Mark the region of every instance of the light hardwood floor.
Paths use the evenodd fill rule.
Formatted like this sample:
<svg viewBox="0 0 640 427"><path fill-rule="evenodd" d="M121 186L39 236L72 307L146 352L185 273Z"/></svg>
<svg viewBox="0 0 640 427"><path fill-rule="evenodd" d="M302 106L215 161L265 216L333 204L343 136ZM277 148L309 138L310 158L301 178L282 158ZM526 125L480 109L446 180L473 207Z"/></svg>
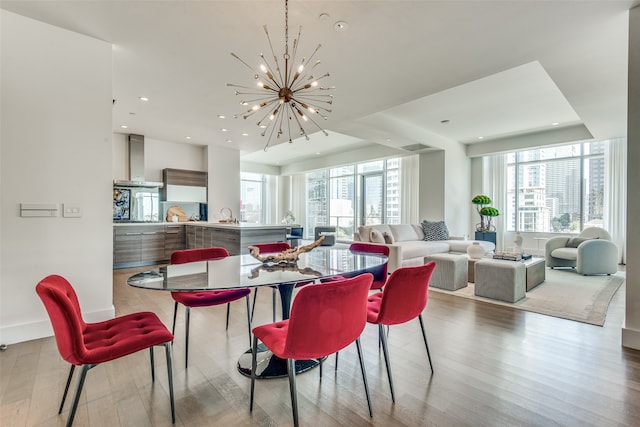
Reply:
<svg viewBox="0 0 640 427"><path fill-rule="evenodd" d="M326 360L323 378L319 381L318 368L298 376L299 409L301 425L329 426L640 426L640 352L621 348L621 327L624 315L624 287L615 296L603 328L432 292L424 315L435 371L431 375L417 321L391 328L389 339L397 400L392 404L382 356L378 349L376 328L368 324L362 339L375 417L369 417L354 345L341 352L338 372L333 372L334 358ZM292 425L288 384L286 379L264 380L256 383L256 405L251 415L248 410L249 379L236 372L237 357L248 348L245 307L242 300L232 304L230 331L224 329L225 307L192 309L189 369L184 369L184 311L180 310L174 350L174 375L177 417L176 426ZM96 367L89 372L74 426L171 426L163 350L156 349L156 383L151 383L148 352L142 352ZM9 346L0 356L0 426L57 426L66 423L69 403L61 415L56 414L69 366L59 357L53 337ZM154 311L171 327L173 303L168 293L130 288L125 283L127 277L143 269L114 270L114 303L118 315L141 310ZM255 324L271 321L271 291L264 289L259 293Z"/></svg>

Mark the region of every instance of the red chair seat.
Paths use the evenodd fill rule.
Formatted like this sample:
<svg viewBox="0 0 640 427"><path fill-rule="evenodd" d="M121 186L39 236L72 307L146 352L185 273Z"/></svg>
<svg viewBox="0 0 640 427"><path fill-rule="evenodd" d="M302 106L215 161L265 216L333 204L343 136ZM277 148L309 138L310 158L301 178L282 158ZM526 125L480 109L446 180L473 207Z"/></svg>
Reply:
<svg viewBox="0 0 640 427"><path fill-rule="evenodd" d="M128 355L147 348L165 343L173 340L173 336L155 314L150 312L139 312L100 322L87 324L83 336L86 352L76 358L75 364L96 364L105 362Z"/></svg>
<svg viewBox="0 0 640 427"><path fill-rule="evenodd" d="M190 307L204 307L229 303L249 295L251 291L247 288L241 288L243 289L216 290L201 292L172 292L171 294L173 299L177 302Z"/></svg>

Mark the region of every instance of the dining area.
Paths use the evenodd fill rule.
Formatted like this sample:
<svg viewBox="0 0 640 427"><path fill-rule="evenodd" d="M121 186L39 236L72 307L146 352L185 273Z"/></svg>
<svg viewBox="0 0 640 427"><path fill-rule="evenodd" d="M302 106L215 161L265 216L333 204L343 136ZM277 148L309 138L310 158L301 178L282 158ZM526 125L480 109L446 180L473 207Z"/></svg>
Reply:
<svg viewBox="0 0 640 427"><path fill-rule="evenodd" d="M51 318L59 353L71 366L57 413L67 417L66 425L83 425L91 397L92 374L87 373L96 366L124 364L137 375L149 368L139 367L141 350L148 348L151 367L151 381L139 379L153 395L153 403L146 401L143 408L158 415L170 408L166 422L189 425L218 425L218 420L201 423L192 419L191 405L199 401L198 390L193 390L194 381L214 386L222 401L229 401L225 387L238 388L232 407L247 401L247 422L234 419L232 425L254 424L262 411L262 401L281 393L281 378L288 381L290 402L291 414L289 420L283 419L276 424L306 425L308 400L303 393L298 404L297 377L302 374L302 390L308 389L307 377L314 377L318 385L337 379L345 368L350 382L355 380L354 365L359 367L360 395L355 398L352 386L345 387L342 402L367 400L363 408L349 408L360 417L374 416L365 363L365 352L360 339L368 322L379 324L378 337L372 348L382 347L392 401L395 397L390 368L386 329L382 325L400 324L415 318L420 320L429 366L433 372L422 316L427 300L428 284L435 265L431 264L394 273L388 280L387 299L382 286L387 279L387 256L377 250L319 247L314 244L263 257L255 247L250 254L230 256L224 248L189 249L174 252L170 264L114 271L114 301L117 317L104 322L84 323L81 307L72 285L62 277L54 275L45 277L36 288ZM73 326L64 311L74 311L80 325L79 343L73 344ZM257 292L269 288L279 295L277 321L275 304L269 309L270 292ZM166 358L154 357L154 346L164 346ZM287 261L265 262L275 256L284 255ZM73 387L74 369L79 366L81 371ZM184 305L184 315L178 316L178 305ZM173 317L171 333L165 319ZM173 300L173 316L167 311ZM331 389L328 395L336 395L339 390ZM157 402L163 394L168 401ZM318 396L315 406L325 399ZM165 369L167 376L156 375ZM324 364L334 367L323 371ZM136 397L144 401L145 397L140 393ZM234 303L246 299L246 304Z"/></svg>

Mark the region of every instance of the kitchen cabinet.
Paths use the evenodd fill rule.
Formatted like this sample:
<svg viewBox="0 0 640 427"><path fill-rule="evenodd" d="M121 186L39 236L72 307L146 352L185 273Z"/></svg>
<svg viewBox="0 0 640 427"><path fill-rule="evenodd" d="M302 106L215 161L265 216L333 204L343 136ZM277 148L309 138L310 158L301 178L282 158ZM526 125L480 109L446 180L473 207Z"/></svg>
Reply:
<svg viewBox="0 0 640 427"><path fill-rule="evenodd" d="M207 203L207 197L208 175L206 172L176 169L163 169L163 178L164 186L162 190L163 201L174 202L203 203Z"/></svg>
<svg viewBox="0 0 640 427"><path fill-rule="evenodd" d="M258 243L285 241L286 237L286 226L272 225L230 224L204 223L206 224L186 223L186 246L188 249L208 247L223 247L227 249L230 255L248 254L247 246Z"/></svg>
<svg viewBox="0 0 640 427"><path fill-rule="evenodd" d="M166 224L165 227L164 255L164 259L170 260L171 255L174 251L179 250L185 249L185 245L186 241L185 236L185 229L184 225L180 224Z"/></svg>
<svg viewBox="0 0 640 427"><path fill-rule="evenodd" d="M150 265L167 261L165 254L165 224L146 224L142 225L122 224L118 224L113 226L113 262L114 268L121 268Z"/></svg>

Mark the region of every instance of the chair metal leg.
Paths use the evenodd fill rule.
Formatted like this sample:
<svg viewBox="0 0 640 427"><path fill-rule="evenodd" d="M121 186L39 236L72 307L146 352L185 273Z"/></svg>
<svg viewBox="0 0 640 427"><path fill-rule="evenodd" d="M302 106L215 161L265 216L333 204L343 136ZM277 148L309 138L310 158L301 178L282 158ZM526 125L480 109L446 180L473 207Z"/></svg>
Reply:
<svg viewBox="0 0 640 427"><path fill-rule="evenodd" d="M379 324L379 335L382 341L382 345L384 358L388 376L390 387L392 400L395 404L395 396L390 365L388 350L387 339L386 334L384 330L384 325Z"/></svg>
<svg viewBox="0 0 640 427"><path fill-rule="evenodd" d="M291 398L292 410L294 423L294 427L299 427L298 417L297 396L295 374L295 360L291 359L287 359L287 367L288 373Z"/></svg>
<svg viewBox="0 0 640 427"><path fill-rule="evenodd" d="M226 328L224 329L228 330L229 323L230 311L230 303L227 303L226 320Z"/></svg>
<svg viewBox="0 0 640 427"><path fill-rule="evenodd" d="M337 371L338 367L339 353L340 352L336 352L335 355L335 371Z"/></svg>
<svg viewBox="0 0 640 427"><path fill-rule="evenodd" d="M188 366L188 357L189 341L189 337L190 315L190 307L185 306L185 337L186 335L185 342L185 370Z"/></svg>
<svg viewBox="0 0 640 427"><path fill-rule="evenodd" d="M252 321L254 316L255 308L257 297L258 289L260 288L256 287L254 291L254 296L252 308L251 313L251 321Z"/></svg>
<svg viewBox="0 0 640 427"><path fill-rule="evenodd" d="M257 361L257 342L258 340L256 336L253 337L252 354L252 360L251 377L250 400L250 412L252 412L253 407L254 395L255 381L256 377Z"/></svg>
<svg viewBox="0 0 640 427"><path fill-rule="evenodd" d="M272 306L273 312L272 319L273 317L273 322L276 322L276 288L273 288L272 291Z"/></svg>
<svg viewBox="0 0 640 427"><path fill-rule="evenodd" d="M172 362L172 344L169 342L163 344L165 348L167 369L169 390L170 394L170 402L172 419L172 423L175 424L175 414L174 391L173 383Z"/></svg>
<svg viewBox="0 0 640 427"><path fill-rule="evenodd" d="M66 383L61 403L60 405L58 414L61 414L66 398L72 378L73 375L75 370L75 365L71 365L69 374Z"/></svg>
<svg viewBox="0 0 640 427"><path fill-rule="evenodd" d="M71 409L68 418L66 426L71 427L73 423L79 400L83 387L87 372L91 369L98 365L81 365L80 375L77 381L76 389Z"/></svg>
<svg viewBox="0 0 640 427"><path fill-rule="evenodd" d="M172 330L172 334L175 335L175 329L176 321L178 306L178 302L175 302L174 305L173 323Z"/></svg>
<svg viewBox="0 0 640 427"><path fill-rule="evenodd" d="M424 326L423 318L421 314L418 316L420 323L421 329L423 337L427 352L429 362L432 374L434 372L431 358L428 344Z"/></svg>
<svg viewBox="0 0 640 427"><path fill-rule="evenodd" d="M360 363L361 370L368 406L370 417L373 417L372 407L369 390L365 367L364 363L362 350L361 347L360 339L359 336L356 340L356 344Z"/></svg>
<svg viewBox="0 0 640 427"><path fill-rule="evenodd" d="M252 337L251 325L252 319L250 303L250 298L248 294L245 298L246 300L247 316L248 328L249 344L251 347L251 335Z"/></svg>
<svg viewBox="0 0 640 427"><path fill-rule="evenodd" d="M155 370L154 355L154 351L153 346L149 348L150 352L150 360L151 370L152 382L156 381L155 380Z"/></svg>

